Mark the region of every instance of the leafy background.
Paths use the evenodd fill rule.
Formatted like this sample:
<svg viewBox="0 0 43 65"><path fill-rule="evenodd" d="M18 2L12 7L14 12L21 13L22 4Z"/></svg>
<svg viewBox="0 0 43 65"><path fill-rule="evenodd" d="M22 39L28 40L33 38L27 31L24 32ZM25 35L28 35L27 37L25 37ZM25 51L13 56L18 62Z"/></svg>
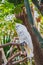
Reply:
<svg viewBox="0 0 43 65"><path fill-rule="evenodd" d="M22 8L20 8L24 5L24 1L23 3L24 0L18 0L20 1L16 0L4 0L4 2L1 1L3 0L0 0L0 42L1 44L5 44L13 40L14 37L17 36L17 33L15 29L15 24L17 23L21 23L22 25L22 21L21 20L16 18L15 15L16 14L18 14L22 12ZM42 35L43 33L43 15L42 17L37 9L36 7L35 10L38 11L40 17L41 16L40 29L39 33L40 32ZM4 48L5 54L7 53L7 52L10 48L10 46ZM24 63L22 64L17 64L20 65L27 65ZM17 52L15 47L14 46L14 51ZM9 56L9 54L5 56L8 58ZM30 4L32 4L32 1L30 0ZM28 64L30 63L29 61ZM18 60L18 57L17 58ZM19 59L20 59L20 58L19 57Z"/></svg>

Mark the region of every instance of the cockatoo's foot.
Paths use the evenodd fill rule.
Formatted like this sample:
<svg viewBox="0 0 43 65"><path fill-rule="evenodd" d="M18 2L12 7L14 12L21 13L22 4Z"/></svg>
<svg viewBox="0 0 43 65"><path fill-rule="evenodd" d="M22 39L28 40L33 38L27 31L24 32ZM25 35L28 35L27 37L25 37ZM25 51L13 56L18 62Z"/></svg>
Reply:
<svg viewBox="0 0 43 65"><path fill-rule="evenodd" d="M22 52L21 50L20 53L20 54L25 56L26 58L27 54L26 51Z"/></svg>

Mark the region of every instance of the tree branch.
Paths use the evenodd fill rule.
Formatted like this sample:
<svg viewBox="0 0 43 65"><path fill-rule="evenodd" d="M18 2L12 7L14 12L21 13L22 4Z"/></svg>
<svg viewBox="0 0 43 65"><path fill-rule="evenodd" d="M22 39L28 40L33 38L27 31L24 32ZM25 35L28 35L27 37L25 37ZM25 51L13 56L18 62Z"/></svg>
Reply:
<svg viewBox="0 0 43 65"><path fill-rule="evenodd" d="M9 45L14 45L15 46L22 45L18 43L19 44L13 43L15 42L11 42L9 43L8 43L0 45L0 49L1 48L5 47Z"/></svg>
<svg viewBox="0 0 43 65"><path fill-rule="evenodd" d="M27 59L27 57L26 57L21 60L13 62L14 65L19 63L22 62L26 61Z"/></svg>
<svg viewBox="0 0 43 65"><path fill-rule="evenodd" d="M20 50L20 52L16 52L18 53L12 55L8 60L8 63L14 58L19 55L20 56L25 56L26 57L25 51L23 54Z"/></svg>

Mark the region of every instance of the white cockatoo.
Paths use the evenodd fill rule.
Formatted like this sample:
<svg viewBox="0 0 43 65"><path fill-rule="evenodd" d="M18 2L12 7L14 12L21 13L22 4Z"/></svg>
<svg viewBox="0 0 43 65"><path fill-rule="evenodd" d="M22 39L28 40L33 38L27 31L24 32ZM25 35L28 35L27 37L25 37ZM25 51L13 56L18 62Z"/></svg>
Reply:
<svg viewBox="0 0 43 65"><path fill-rule="evenodd" d="M19 38L20 43L25 44L22 42L24 42L28 45L24 46L27 53L28 58L29 57L33 57L33 46L31 36L28 31L26 27L23 25L19 23L16 23L15 28ZM14 14L10 15L10 13L5 19L6 21L13 20L13 18L16 18ZM8 54L12 49L12 46L8 52L7 51L7 56ZM30 53L29 54L29 52L30 52Z"/></svg>
<svg viewBox="0 0 43 65"><path fill-rule="evenodd" d="M16 40L16 43L18 43L18 42L22 44L20 45L23 45L27 54L27 58L30 59L30 64L32 65L32 57L34 56L33 51L33 46L31 36L28 31L26 27L24 25L17 23L16 22L15 28L18 35L19 41ZM11 50L12 52L12 46L8 52L8 54Z"/></svg>
<svg viewBox="0 0 43 65"><path fill-rule="evenodd" d="M16 22L16 26L15 26L17 34L18 34L19 40L21 44L24 42L27 44L25 45L24 43L24 47L26 51L27 55L27 57L32 58L33 56L33 46L31 36L27 29L24 25L17 23Z"/></svg>

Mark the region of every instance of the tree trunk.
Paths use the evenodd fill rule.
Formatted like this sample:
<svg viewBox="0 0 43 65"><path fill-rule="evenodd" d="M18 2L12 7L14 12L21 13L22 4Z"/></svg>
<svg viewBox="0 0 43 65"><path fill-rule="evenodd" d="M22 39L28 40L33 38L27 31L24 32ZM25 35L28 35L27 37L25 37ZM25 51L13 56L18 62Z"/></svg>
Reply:
<svg viewBox="0 0 43 65"><path fill-rule="evenodd" d="M40 46L39 42L36 36L32 30L32 28L29 22L28 21L27 16L24 11L23 11L22 15L18 16L16 16L16 17L21 19L23 22L23 23L27 28L27 29L29 32L31 36L33 44L34 49L34 53L35 65L43 65L43 56Z"/></svg>
<svg viewBox="0 0 43 65"><path fill-rule="evenodd" d="M32 38L34 50L34 60L35 58L36 65L43 65L43 55L40 47L39 42L36 36L33 32L31 27L29 23L25 23L26 26ZM27 22L27 21L26 20L26 22Z"/></svg>

